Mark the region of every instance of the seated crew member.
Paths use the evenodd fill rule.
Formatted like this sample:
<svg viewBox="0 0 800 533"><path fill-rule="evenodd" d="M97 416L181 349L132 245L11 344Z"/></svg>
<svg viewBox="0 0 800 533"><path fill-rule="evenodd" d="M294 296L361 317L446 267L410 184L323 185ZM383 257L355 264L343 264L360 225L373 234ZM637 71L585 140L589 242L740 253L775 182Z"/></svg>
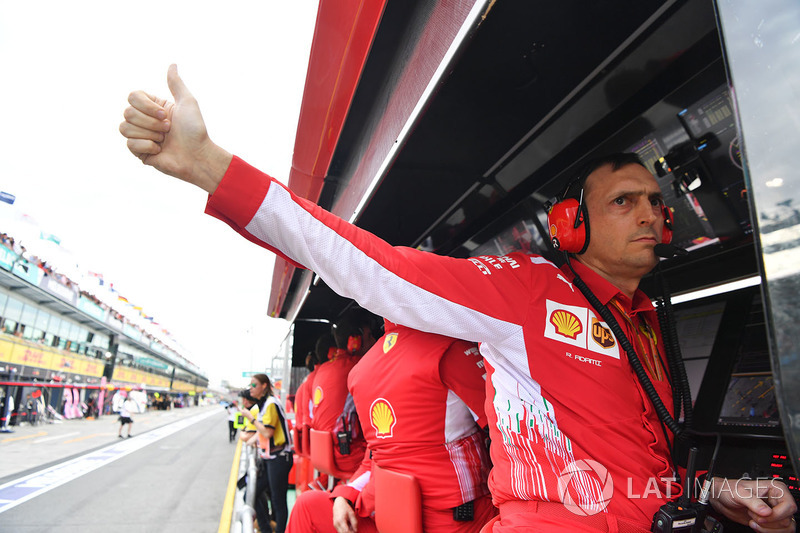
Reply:
<svg viewBox="0 0 800 533"><path fill-rule="evenodd" d="M662 239L664 225L663 202L657 181L644 166L625 155L596 161L581 177L583 224L591 220L593 231L586 231L586 247L571 258L574 272L535 255L511 254L507 256L458 259L390 245L290 192L287 188L210 141L197 103L172 65L167 76L174 103L137 91L131 93L120 132L128 139L128 149L145 164L204 189L211 195L206 210L251 240L318 274L336 293L356 299L361 306L398 324L477 342L486 363L493 469L488 482L501 517L494 533L603 530L647 531L657 510L681 489L669 481L674 471L670 455L671 440L662 431L660 418L619 346L620 340L599 344L587 334L593 327L608 328L574 282L578 274L627 332L641 359L650 360L650 376L661 399L671 398L671 388L659 360L665 351L651 301L638 288L640 280L659 262L653 250ZM758 530L795 531L791 517L797 507L785 484L774 482L765 487L756 480L738 480L735 491L712 492L711 504L715 511ZM591 461L609 475L586 471L560 492L558 482L564 472ZM620 489L610 497L603 493L609 479ZM642 498L625 498L625 487ZM646 327L646 334L633 325L634 320ZM715 487L725 482L717 477Z"/></svg>
<svg viewBox="0 0 800 533"><path fill-rule="evenodd" d="M357 358L361 358L375 343L377 338L381 336L381 329L382 323L380 319L371 313L361 308L352 308L333 324L331 331L334 337L337 347L346 351Z"/></svg>
<svg viewBox="0 0 800 533"><path fill-rule="evenodd" d="M302 444L303 436L309 429L310 420L309 415L310 389L313 383L316 365L316 353L312 349L306 357L305 365L309 372L298 387L295 396L295 426L297 430L297 436L294 444L296 450L302 451L304 455L295 458L295 483L298 494L306 489L307 485L310 481L312 465L306 456L310 451L300 448L304 445Z"/></svg>
<svg viewBox="0 0 800 533"><path fill-rule="evenodd" d="M351 474L357 469L361 462L366 449L366 445L362 435L356 434L349 443L349 450L341 450L335 431L340 422L348 395L347 384L348 375L358 362L358 358L344 349L335 347L333 334L325 334L318 340L319 352L323 352L324 346L329 346L327 361L322 363L316 371L312 387L313 409L313 417L310 423L311 428L318 431L326 431L331 433L331 437L334 441L334 457L337 468L343 472Z"/></svg>
<svg viewBox="0 0 800 533"><path fill-rule="evenodd" d="M317 366L315 352L313 351L306 356L305 365L309 372L298 387L295 394L295 424L297 428L302 428L309 425L309 409L310 393L309 389L313 383L315 370Z"/></svg>
<svg viewBox="0 0 800 533"><path fill-rule="evenodd" d="M485 444L485 433L480 428L485 427L485 369L475 344L387 323L385 335L367 353L349 375L348 384L371 455L367 453L361 466L347 485L338 485L331 495L321 491L303 493L294 505L287 532L376 532L372 515L374 511L374 488L370 475L373 462L386 469L412 475L419 481L422 493L423 529L427 532L476 532L498 512L491 503L486 480L490 466ZM454 507L472 514L472 520L454 521Z"/></svg>

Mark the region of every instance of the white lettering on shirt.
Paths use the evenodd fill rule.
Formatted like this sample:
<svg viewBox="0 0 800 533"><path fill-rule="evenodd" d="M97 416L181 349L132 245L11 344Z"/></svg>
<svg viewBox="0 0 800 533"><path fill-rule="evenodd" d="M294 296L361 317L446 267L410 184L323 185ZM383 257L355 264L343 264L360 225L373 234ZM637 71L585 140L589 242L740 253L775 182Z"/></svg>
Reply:
<svg viewBox="0 0 800 533"><path fill-rule="evenodd" d="M470 258L469 260L478 267L479 270L485 275L491 275L491 273L490 269L479 260L474 258Z"/></svg>

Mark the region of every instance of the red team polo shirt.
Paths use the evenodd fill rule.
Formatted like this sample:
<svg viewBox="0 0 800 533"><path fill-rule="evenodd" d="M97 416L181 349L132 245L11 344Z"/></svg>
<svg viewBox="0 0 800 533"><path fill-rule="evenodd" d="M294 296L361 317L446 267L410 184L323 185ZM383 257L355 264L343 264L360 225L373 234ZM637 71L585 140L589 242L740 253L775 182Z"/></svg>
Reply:
<svg viewBox="0 0 800 533"><path fill-rule="evenodd" d="M311 382L313 382L313 376L310 372L295 392L295 424L298 428L309 424L309 392L308 390Z"/></svg>
<svg viewBox="0 0 800 533"><path fill-rule="evenodd" d="M413 475L420 482L424 506L439 509L453 508L488 493L486 482L489 464L483 433L478 427L487 425L484 410L485 391L483 362L474 343L426 333L387 323L386 333L367 353L350 374L347 385L354 399L363 432L374 461L384 468ZM355 502L360 489L368 479L371 462L368 456L347 487L337 487L333 494L344 496ZM369 516L371 509L360 509L361 516Z"/></svg>
<svg viewBox="0 0 800 533"><path fill-rule="evenodd" d="M571 274L537 255L515 254L499 257L451 258L391 245L296 196L279 183L235 156L219 187L209 200L206 212L224 221L245 237L320 275L333 290L397 324L479 343L487 372L487 413L491 435L493 468L488 482L495 503L502 511L506 501L571 502L577 521L553 525L537 515L525 516L525 523L537 531L581 531L580 513L604 516L612 528L618 522L648 529L654 512L680 489L661 479L672 477L668 443L656 414L616 340L572 282ZM632 302L600 276L574 261L576 270L605 305L616 295L631 316L642 315L657 332L652 303L639 291ZM655 382L656 390L668 406L672 402L669 381ZM615 308L611 308L623 329L630 327ZM504 518L494 531L504 531Z"/></svg>
<svg viewBox="0 0 800 533"><path fill-rule="evenodd" d="M330 360L316 367L314 380L310 387L311 400L313 407L313 416L310 422L310 427L316 430L333 432L336 425L343 412L345 402L348 395L347 384L348 376L359 359L342 350L338 349ZM366 447L364 440L360 437L352 440L350 444L350 453L346 455L340 455L336 438L332 435L334 442L334 453L337 468L345 472L352 473L357 469L362 460Z"/></svg>

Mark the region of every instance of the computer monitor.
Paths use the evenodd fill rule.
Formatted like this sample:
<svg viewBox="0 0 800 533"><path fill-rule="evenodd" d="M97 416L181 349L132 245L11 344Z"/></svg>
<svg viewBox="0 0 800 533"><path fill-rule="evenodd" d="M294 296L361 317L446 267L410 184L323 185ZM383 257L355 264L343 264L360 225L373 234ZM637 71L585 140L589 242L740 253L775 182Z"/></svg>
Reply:
<svg viewBox="0 0 800 533"><path fill-rule="evenodd" d="M779 414L771 370L766 326L760 292L757 286L675 305L675 315L681 348L692 392L695 410L695 430L733 434L750 434L779 435L781 431Z"/></svg>

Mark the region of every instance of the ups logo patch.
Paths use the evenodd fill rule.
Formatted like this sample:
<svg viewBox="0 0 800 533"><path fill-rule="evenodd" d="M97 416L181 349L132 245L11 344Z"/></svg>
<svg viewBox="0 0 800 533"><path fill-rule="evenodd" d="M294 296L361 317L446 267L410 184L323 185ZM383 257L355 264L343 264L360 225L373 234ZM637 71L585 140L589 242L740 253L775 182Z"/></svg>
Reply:
<svg viewBox="0 0 800 533"><path fill-rule="evenodd" d="M594 317L592 317L591 334L592 340L602 347L607 349L613 347L616 343L613 333L599 321Z"/></svg>

